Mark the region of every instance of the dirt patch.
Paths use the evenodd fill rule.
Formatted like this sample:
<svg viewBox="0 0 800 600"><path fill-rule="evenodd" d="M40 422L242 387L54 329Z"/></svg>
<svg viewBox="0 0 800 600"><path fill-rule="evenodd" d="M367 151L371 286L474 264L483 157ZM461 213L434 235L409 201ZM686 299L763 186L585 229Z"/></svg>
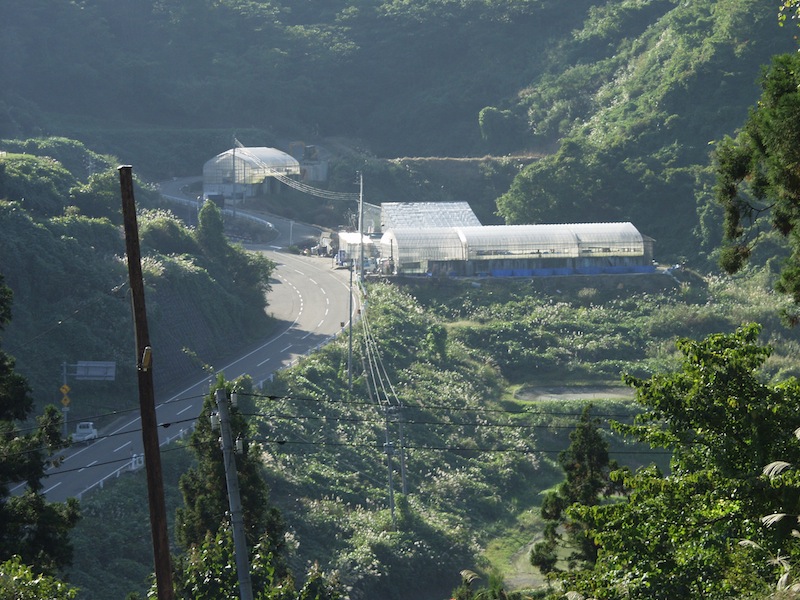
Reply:
<svg viewBox="0 0 800 600"><path fill-rule="evenodd" d="M523 546L510 558L509 567L504 576L504 583L506 588L511 591L536 589L546 584L546 580L535 567L530 564L530 552L535 542L531 541Z"/></svg>
<svg viewBox="0 0 800 600"><path fill-rule="evenodd" d="M581 400L612 399L632 399L635 394L635 390L631 388L622 386L605 386L601 385L591 386L535 386L522 388L516 392L515 397L520 400L532 402L539 401L572 399Z"/></svg>

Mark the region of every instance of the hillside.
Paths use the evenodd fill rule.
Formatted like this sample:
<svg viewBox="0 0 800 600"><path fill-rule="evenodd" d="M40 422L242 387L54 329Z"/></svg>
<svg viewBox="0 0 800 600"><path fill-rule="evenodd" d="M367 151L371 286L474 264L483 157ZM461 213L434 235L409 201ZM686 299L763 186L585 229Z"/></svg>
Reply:
<svg viewBox="0 0 800 600"><path fill-rule="evenodd" d="M778 28L776 7L759 0L699 0L690 4L669 0L579 1L565 6L550 0L363 2L320 0L313 9L290 2L249 3L197 1L190 10L180 2L145 3L134 13L117 15L111 5L95 0L67 5L47 0L5 5L0 23L4 88L0 92L0 139L60 134L121 158L149 180L198 173L203 161L230 146L234 134L246 144L280 146L292 138L322 144L331 139L360 140L335 156L330 187L352 192L353 171L364 171L368 201L440 198L443 190L431 179L386 174L396 157L549 156L530 165L526 159L491 185L451 191L476 206L481 217L513 223L628 220L657 241L663 263L684 259L705 270L719 240L719 212L710 201L709 153L715 141L739 128L758 93L757 76L772 55L796 49L791 30Z"/></svg>
<svg viewBox="0 0 800 600"><path fill-rule="evenodd" d="M231 146L234 136L246 144L284 147L292 139L320 145L331 151L329 189L353 192L355 172L363 172L367 202L468 200L483 223L629 221L656 241L656 260L683 267L651 277L465 281L441 279L369 282L365 312L354 336L357 371L351 391L347 385L348 347L343 338L321 349L250 397L254 445L265 459L265 479L289 526L289 563L300 574L312 563L340 575L351 599L443 600L459 584L462 568L525 586L542 583L524 570L528 548L542 534L541 498L563 475L556 462L587 399L583 393L552 398L540 392L551 389L614 389L595 401L604 436L621 465L668 467L666 453L626 441L609 429L610 420L628 420L639 409L618 389L622 372L645 377L679 368L675 339L732 331L746 321L762 324L760 339L773 347L762 373L765 382L800 376L800 332L783 328L778 316L786 301L771 291L776 267L787 250L769 235L744 275L721 278L715 265L723 217L713 198L712 152L718 139L740 127L759 92L758 73L775 53L796 51L795 32L777 25L777 6L758 0L416 0L411 1L169 0L131 2L29 0L0 6L0 271L14 293L13 318L1 342L30 382L39 405L53 400L66 361L127 359L131 345L115 164L135 166L150 310L161 362L171 371L200 373L235 344L245 344L271 329L263 304L273 266L229 243L217 219L187 224L165 210L151 182L198 173L204 161ZM89 499L85 519L72 536L80 557L68 573L87 600L145 590L148 568L147 533L135 528L145 523L143 479L135 474ZM347 223L355 209L287 193L256 201L293 219L333 226ZM74 416L104 413L133 405L135 368L129 364L114 383L75 391L90 400ZM189 460L181 448L170 448L170 503L180 504L175 487ZM378 355L387 380L383 398L367 387ZM97 541L97 535L122 513L130 530ZM407 449L406 494L393 453ZM390 509L389 480L397 503Z"/></svg>
<svg viewBox="0 0 800 600"><path fill-rule="evenodd" d="M12 320L3 339L4 349L17 359L17 368L28 380L40 406L51 401L64 380L64 363L71 373L78 361L113 361L117 365L116 382L70 381L75 399L70 417L76 419L136 405L136 370L131 355L133 332L121 222L119 182L113 158L95 153L76 141L53 139L3 144L6 152L0 156L0 270L13 293ZM264 310L264 293L272 266L270 262L229 245L218 230L221 251L203 247L202 226L192 229L162 208L159 194L138 179L136 189L144 275L147 283L149 318L154 346L159 347L159 361L164 367L156 383L169 389L176 384L172 373L202 377L205 365L223 359L232 344L258 340L272 325ZM231 283L238 273L249 285ZM88 174L84 165L94 165Z"/></svg>
<svg viewBox="0 0 800 600"><path fill-rule="evenodd" d="M252 399L253 440L263 451L272 500L280 508L290 528L290 562L297 573L315 561L327 572L338 572L352 599L444 600L459 583L458 572L466 567L488 577L495 569L508 586L538 586L543 582L527 561L527 548L542 532L539 508L542 493L561 477L553 460L564 447L583 405L591 398L614 459L632 467L654 462L666 469L667 453L629 442L607 429L611 419L626 422L638 410L618 380L622 371L645 376L677 368L676 336L701 337L710 332L731 331L745 320L765 323L762 337L775 347L765 373L777 381L800 374L798 332L784 330L775 314L776 296L764 288L765 280L707 281L685 271L676 280L666 275L558 278L540 283L527 281L441 282L370 283L368 309L354 335L357 357L380 354L392 392L386 398L368 393L369 369L357 369L351 392L346 385L347 341L346 336L277 375L275 381ZM113 566L147 552L132 543L123 557L94 557L89 533L121 500L145 484L141 476L90 499L91 517L77 528L75 540L86 553L69 573L86 591L85 599L100 598L111 580L124 591L144 584L121 576ZM396 512L391 518L384 443L388 438L397 448L392 467ZM379 405L401 401L405 429ZM399 451L406 447L407 493L403 494ZM183 460L169 452L170 462Z"/></svg>

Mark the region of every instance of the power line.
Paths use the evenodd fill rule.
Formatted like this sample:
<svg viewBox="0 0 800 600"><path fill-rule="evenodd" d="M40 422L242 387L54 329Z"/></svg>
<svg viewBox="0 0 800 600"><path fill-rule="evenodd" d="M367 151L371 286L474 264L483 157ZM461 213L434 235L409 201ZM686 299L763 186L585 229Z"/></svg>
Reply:
<svg viewBox="0 0 800 600"><path fill-rule="evenodd" d="M496 448L468 446L445 446L423 445L407 445L406 449L419 450L427 450L463 452L509 453L537 454L541 453L548 454L561 453L565 448L556 449L518 448ZM373 444L352 442L337 442L329 441L315 442L281 439L254 438L249 440L265 444L275 444L280 446L289 445L300 445L356 447L365 448L382 449L382 445L377 442ZM639 455L672 455L670 451L638 450L610 450L608 454Z"/></svg>
<svg viewBox="0 0 800 600"><path fill-rule="evenodd" d="M85 300L77 304L76 308L66 316L60 319L53 325L31 338L23 342L18 349L26 349L34 342L62 326L65 322L76 318L79 313L86 308L105 299L104 294L97 297ZM122 290L128 282L124 282L116 286L106 293L108 296L112 296Z"/></svg>
<svg viewBox="0 0 800 600"><path fill-rule="evenodd" d="M274 169L268 165L234 138L235 146L240 149L242 154L246 155L260 167L270 176L290 187L306 194L326 199L340 201L358 201L360 196L356 193L337 192L313 187L307 184L297 181Z"/></svg>
<svg viewBox="0 0 800 600"><path fill-rule="evenodd" d="M487 427L517 429L523 430L530 429L574 429L581 421L567 424L534 424L512 423L496 423L473 421L468 422L404 419L404 423L408 425L436 425L458 427ZM299 415L272 413L243 413L244 416L251 416L269 419L300 420L313 420L337 423L364 423L381 424L386 422L382 418L348 417L309 415Z"/></svg>

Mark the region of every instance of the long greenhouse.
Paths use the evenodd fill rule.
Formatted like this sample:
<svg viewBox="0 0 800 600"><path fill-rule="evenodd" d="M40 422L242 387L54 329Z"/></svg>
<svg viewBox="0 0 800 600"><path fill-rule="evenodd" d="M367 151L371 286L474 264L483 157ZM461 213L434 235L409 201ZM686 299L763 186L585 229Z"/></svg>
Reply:
<svg viewBox="0 0 800 600"><path fill-rule="evenodd" d="M380 243L382 260L386 271L401 274L521 276L649 272L653 270L653 240L643 235L629 222L617 223L544 224L534 225L445 227L431 228L394 228L384 232Z"/></svg>

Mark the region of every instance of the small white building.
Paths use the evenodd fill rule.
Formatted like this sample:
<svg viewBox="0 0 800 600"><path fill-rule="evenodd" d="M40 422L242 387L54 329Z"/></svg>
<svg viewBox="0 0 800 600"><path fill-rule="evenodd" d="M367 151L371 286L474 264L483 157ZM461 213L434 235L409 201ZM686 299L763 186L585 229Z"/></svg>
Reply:
<svg viewBox="0 0 800 600"><path fill-rule="evenodd" d="M246 198L279 192L280 184L275 175L284 177L301 175L300 163L290 155L274 148L264 147L236 147L219 154L205 163L203 167L203 192L205 197L221 195L228 201L238 203Z"/></svg>
<svg viewBox="0 0 800 600"><path fill-rule="evenodd" d="M344 255L345 259L354 261L357 266L359 263L363 246L363 254L365 261L365 269L369 266L377 256L377 249L371 238L367 235L362 236L357 232L348 232L342 231L338 233L339 243L339 251L344 251Z"/></svg>

